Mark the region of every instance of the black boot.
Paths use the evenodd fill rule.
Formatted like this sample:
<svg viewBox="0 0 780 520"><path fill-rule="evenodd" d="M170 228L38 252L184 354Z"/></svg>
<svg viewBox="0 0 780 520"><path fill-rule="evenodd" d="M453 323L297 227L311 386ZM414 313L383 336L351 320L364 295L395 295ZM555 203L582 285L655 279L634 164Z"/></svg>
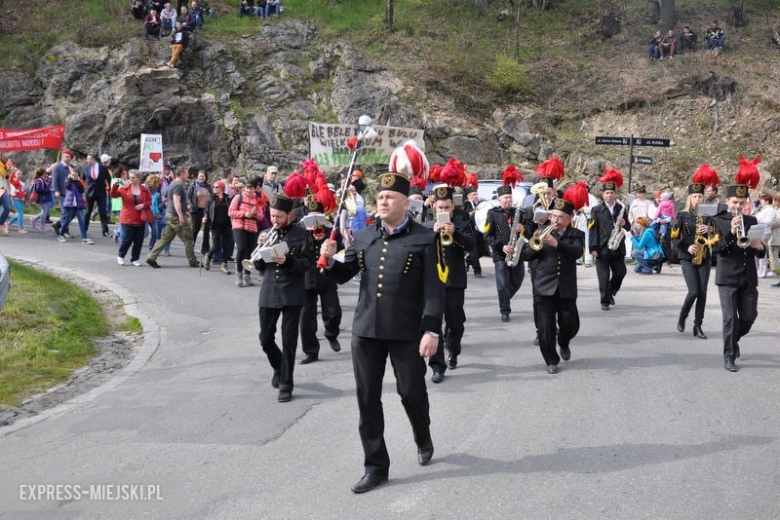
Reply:
<svg viewBox="0 0 780 520"><path fill-rule="evenodd" d="M685 329L685 321L687 317L687 316L681 314L678 321L677 326L677 330L681 333L683 333Z"/></svg>
<svg viewBox="0 0 780 520"><path fill-rule="evenodd" d="M702 339L707 339L707 337L704 333L700 324L695 324L693 328L693 336Z"/></svg>

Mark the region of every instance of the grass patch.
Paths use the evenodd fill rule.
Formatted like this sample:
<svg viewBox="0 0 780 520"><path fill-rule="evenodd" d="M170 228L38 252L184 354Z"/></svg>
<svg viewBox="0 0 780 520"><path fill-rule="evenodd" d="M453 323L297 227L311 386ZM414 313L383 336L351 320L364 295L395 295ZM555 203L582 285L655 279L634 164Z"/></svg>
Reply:
<svg viewBox="0 0 780 520"><path fill-rule="evenodd" d="M109 328L107 321L98 304L88 293L74 284L60 279L53 275L10 261L12 287L5 307L0 316L0 405L18 406L24 397L42 391L66 380L74 370L88 363L96 350L90 338L106 334Z"/></svg>
<svg viewBox="0 0 780 520"><path fill-rule="evenodd" d="M143 330L142 324L138 318L133 316L128 316L128 318L119 328L120 331L125 332L129 332L133 333L142 332Z"/></svg>

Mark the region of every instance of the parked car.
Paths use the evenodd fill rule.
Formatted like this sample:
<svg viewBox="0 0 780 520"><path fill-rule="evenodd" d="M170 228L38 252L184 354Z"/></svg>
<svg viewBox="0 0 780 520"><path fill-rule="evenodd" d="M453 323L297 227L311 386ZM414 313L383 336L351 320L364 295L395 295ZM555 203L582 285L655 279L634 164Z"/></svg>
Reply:
<svg viewBox="0 0 780 520"><path fill-rule="evenodd" d="M2 253L0 253L0 311L2 311L7 298L8 293L10 289L10 267L6 259Z"/></svg>

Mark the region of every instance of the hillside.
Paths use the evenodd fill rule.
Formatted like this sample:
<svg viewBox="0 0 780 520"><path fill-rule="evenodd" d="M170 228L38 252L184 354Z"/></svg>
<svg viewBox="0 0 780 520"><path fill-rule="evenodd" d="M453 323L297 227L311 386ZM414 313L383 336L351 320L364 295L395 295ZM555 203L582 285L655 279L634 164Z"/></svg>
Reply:
<svg viewBox="0 0 780 520"><path fill-rule="evenodd" d="M199 37L207 59L230 61L241 80L229 89L195 70L182 70L182 81L201 94L216 94L218 117L234 142L212 159L198 158L210 168L230 163L252 168L276 160L292 166L305 151L301 131L302 120L349 122L350 86L358 73L367 81L356 86L371 95L378 84L383 93L381 103L367 103L380 122L417 124L425 127L435 159L457 154L489 175L498 172L502 163L513 161L530 167L547 146L567 158L567 166L588 175L597 169L602 158L625 170L627 150L592 145L594 135L640 135L673 139L675 147L652 150L656 165L634 169L639 181L657 184L680 183L700 162L708 161L725 174L733 171L738 155L762 155L768 186L776 186L780 177L780 70L778 49L770 44L768 27L780 26L780 9L773 0L747 2L748 25L739 29L723 25L728 35L727 51L717 58L701 51L652 65L646 59L646 44L655 27L644 18L645 1L629 0L620 16L621 31L610 40L599 36L599 1L559 0L549 12L522 11L519 65L513 59L515 21L499 16L509 6L499 0L482 9L472 0L396 0L394 32L383 30L383 3L372 0L287 0L282 18L265 21L236 17L234 2L211 1L216 13ZM51 65L54 45L73 40L80 48L101 47L111 49L135 46L134 66L158 68L167 51L167 42L139 42L140 25L122 11L126 3L106 0L58 0L32 10L21 0L4 0L0 36L7 67L17 76L37 74L40 89L41 69ZM694 82L711 72L738 81L738 114L722 109L722 128L713 136L707 98L697 90ZM689 24L701 35L711 19L725 19L728 0L677 0L678 26ZM242 159L234 141L245 142L247 117L276 134L266 153ZM289 91L289 95L312 105L291 119L284 103L270 103L261 93L273 80ZM274 37L296 18L312 24L306 35L289 46L275 46ZM15 127L11 110L0 105L3 126Z"/></svg>

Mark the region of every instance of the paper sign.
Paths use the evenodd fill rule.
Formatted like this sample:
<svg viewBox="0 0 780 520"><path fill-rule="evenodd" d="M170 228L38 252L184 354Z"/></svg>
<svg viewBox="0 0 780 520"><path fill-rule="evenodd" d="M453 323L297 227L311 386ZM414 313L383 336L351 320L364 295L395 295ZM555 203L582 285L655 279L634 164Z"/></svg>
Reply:
<svg viewBox="0 0 780 520"><path fill-rule="evenodd" d="M335 168L349 166L353 151L347 147L347 141L352 137L357 136L360 131L359 126L347 125L318 123L310 122L309 127L310 154L321 168ZM382 164L387 165L393 150L409 140L414 140L419 147L424 150L424 131L420 129L380 126L374 126L377 136L364 140L356 164Z"/></svg>
<svg viewBox="0 0 780 520"><path fill-rule="evenodd" d="M139 170L142 172L163 172L163 153L162 136L158 134L141 134L141 139L140 143L141 152L139 164Z"/></svg>
<svg viewBox="0 0 780 520"><path fill-rule="evenodd" d="M747 238L751 241L758 240L762 240L766 232L766 224L756 224L751 226L747 233Z"/></svg>
<svg viewBox="0 0 780 520"><path fill-rule="evenodd" d="M713 216L717 214L719 205L716 203L714 204L701 204L697 206L697 210L696 212L697 216Z"/></svg>

